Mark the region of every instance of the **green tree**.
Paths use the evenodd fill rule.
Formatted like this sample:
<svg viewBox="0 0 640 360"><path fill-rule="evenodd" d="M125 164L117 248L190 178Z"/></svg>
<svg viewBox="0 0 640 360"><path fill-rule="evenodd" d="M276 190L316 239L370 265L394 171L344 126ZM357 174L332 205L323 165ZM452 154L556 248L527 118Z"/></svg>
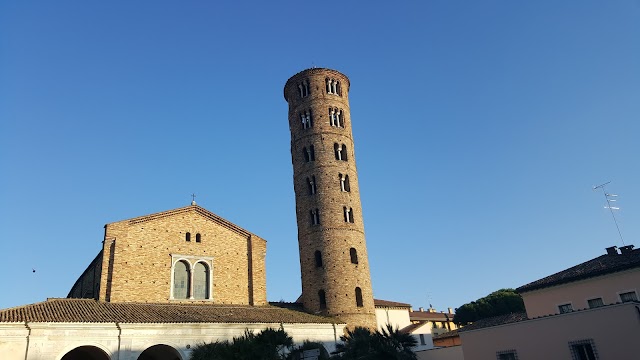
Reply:
<svg viewBox="0 0 640 360"><path fill-rule="evenodd" d="M200 344L195 346L191 354L190 360L279 360L286 359L286 354L291 348L293 344L292 338L282 329L276 330L268 328L256 334L248 330L241 336L234 337L232 341L217 341L212 343Z"/></svg>
<svg viewBox="0 0 640 360"><path fill-rule="evenodd" d="M525 311L524 303L520 295L513 289L508 288L506 289L501 289L475 301L463 305L456 309L456 313L452 321L458 325L465 325L486 318L512 313Z"/></svg>
<svg viewBox="0 0 640 360"><path fill-rule="evenodd" d="M385 360L415 360L417 355L410 349L418 344L413 336L395 329L390 324L381 330L374 333L365 328L358 327L353 330L347 330L347 334L341 337L343 343L337 344L333 359Z"/></svg>

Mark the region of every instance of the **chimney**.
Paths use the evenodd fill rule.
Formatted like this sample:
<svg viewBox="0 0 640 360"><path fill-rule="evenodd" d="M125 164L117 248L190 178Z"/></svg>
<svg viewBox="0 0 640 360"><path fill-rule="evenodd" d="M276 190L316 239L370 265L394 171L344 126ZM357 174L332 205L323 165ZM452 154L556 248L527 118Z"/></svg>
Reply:
<svg viewBox="0 0 640 360"><path fill-rule="evenodd" d="M419 311L422 312L424 312L424 308L423 307L419 307Z"/></svg>
<svg viewBox="0 0 640 360"><path fill-rule="evenodd" d="M619 248L621 254L628 254L632 252L634 247L634 245L628 245Z"/></svg>
<svg viewBox="0 0 640 360"><path fill-rule="evenodd" d="M451 314L453 314L453 310L450 306L448 309L448 313Z"/></svg>
<svg viewBox="0 0 640 360"><path fill-rule="evenodd" d="M437 311L435 309L431 307L430 309L429 307L429 311L430 313L434 313Z"/></svg>
<svg viewBox="0 0 640 360"><path fill-rule="evenodd" d="M616 255L618 254L616 246L612 246L607 248L606 247L606 251L608 255Z"/></svg>

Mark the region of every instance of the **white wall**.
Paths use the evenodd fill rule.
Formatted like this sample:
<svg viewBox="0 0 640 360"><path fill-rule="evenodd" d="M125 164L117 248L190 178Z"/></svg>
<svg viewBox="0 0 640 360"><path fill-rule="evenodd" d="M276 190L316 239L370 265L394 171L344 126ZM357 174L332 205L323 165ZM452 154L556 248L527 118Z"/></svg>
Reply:
<svg viewBox="0 0 640 360"><path fill-rule="evenodd" d="M376 308L375 311L377 323L377 329L380 330L388 325L386 324L390 324L395 328L401 329L411 324L409 313L409 308Z"/></svg>

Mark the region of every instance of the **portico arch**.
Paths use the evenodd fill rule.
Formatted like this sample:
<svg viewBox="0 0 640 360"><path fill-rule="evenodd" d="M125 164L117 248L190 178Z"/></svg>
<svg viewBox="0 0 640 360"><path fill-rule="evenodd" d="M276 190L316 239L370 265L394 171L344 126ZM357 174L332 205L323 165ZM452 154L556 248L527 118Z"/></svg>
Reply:
<svg viewBox="0 0 640 360"><path fill-rule="evenodd" d="M154 345L148 348L141 353L137 360L183 360L181 356L178 351L174 348L168 345L162 344L157 344L159 345Z"/></svg>
<svg viewBox="0 0 640 360"><path fill-rule="evenodd" d="M75 348L64 355L60 360L110 360L110 357L101 349L97 347L93 346L81 346Z"/></svg>

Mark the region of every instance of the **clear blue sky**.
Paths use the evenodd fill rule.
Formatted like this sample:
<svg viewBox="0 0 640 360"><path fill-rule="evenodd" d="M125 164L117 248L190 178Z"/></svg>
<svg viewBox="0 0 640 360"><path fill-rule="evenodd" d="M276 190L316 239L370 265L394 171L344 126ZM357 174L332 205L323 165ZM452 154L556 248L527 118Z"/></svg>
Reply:
<svg viewBox="0 0 640 360"><path fill-rule="evenodd" d="M362 3L353 1L294 2L134 1L0 1L0 284L0 309L64 296L101 247L103 224L188 205L194 192L200 205L268 240L267 269L268 299L294 301L301 290L286 104L282 86L291 75L313 66L337 69L351 78L350 100L364 217L375 297L442 309L459 306L502 287L516 287L602 254L606 246L621 245L615 225L593 186L610 180L609 191L619 194L618 222L626 243L639 245L640 227L640 1L392 1Z"/></svg>

